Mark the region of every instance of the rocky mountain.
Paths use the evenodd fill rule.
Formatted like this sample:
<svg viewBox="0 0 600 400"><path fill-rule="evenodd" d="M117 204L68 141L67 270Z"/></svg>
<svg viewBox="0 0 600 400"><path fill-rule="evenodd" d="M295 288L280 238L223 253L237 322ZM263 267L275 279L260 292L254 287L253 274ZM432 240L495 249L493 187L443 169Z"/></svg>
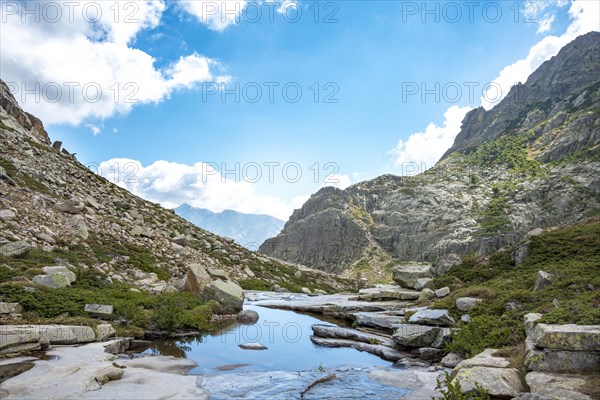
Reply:
<svg viewBox="0 0 600 400"><path fill-rule="evenodd" d="M300 209L295 211L279 235L266 241L258 250L264 254L347 276L384 280L397 260L434 262L453 254L488 254L519 241L531 230L570 224L600 212L600 33L594 32L579 37L564 47L556 56L542 64L523 84L515 85L505 99L488 112L480 107L467 114L454 144L433 168L416 176L406 177L387 175L353 185L344 190L328 187L316 192Z"/></svg>
<svg viewBox="0 0 600 400"><path fill-rule="evenodd" d="M144 200L102 178L83 165L57 142L52 145L41 121L21 109L4 82L0 81L0 267L24 285L31 285L34 278L38 284L60 285L57 276L70 280L81 271L91 272L108 284L115 282L128 284L154 292L182 290L190 264L199 264L209 271L224 271L231 279L240 283L249 282L269 287L274 284L297 287L340 289L344 287L335 277L307 269L298 272L298 267L254 253L234 243L232 239L223 238L199 228L159 205ZM56 268L60 268L61 274L52 275Z"/></svg>
<svg viewBox="0 0 600 400"><path fill-rule="evenodd" d="M257 250L259 246L267 239L276 236L284 226L285 222L269 215L246 214L231 210L226 210L216 213L206 209L193 207L187 204L183 204L174 209L175 213L195 225L218 235L233 238L235 242L251 250Z"/></svg>

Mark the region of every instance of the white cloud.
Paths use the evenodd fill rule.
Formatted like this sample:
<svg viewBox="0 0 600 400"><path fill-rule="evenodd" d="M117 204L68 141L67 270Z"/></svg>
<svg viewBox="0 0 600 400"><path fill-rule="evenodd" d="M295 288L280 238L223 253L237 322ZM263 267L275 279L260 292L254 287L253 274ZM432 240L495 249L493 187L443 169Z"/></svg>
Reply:
<svg viewBox="0 0 600 400"><path fill-rule="evenodd" d="M527 57L507 66L501 70L498 77L494 79L489 90L484 95L481 101L484 108L489 110L503 98L507 95L511 87L518 82L524 83L530 74L534 71L545 61L556 55L561 48L578 36L599 29L600 2L584 0L572 0L568 13L571 21L565 33L560 36L546 36L531 48L528 53Z"/></svg>
<svg viewBox="0 0 600 400"><path fill-rule="evenodd" d="M401 169L404 174L412 174L421 172L432 167L453 143L455 137L459 133L462 121L467 112L472 109L469 107L461 107L454 105L445 112L443 126L438 126L431 122L423 132L418 132L411 135L406 141L400 140L395 149L390 151L395 157L394 166Z"/></svg>
<svg viewBox="0 0 600 400"><path fill-rule="evenodd" d="M100 134L101 130L100 128L92 124L87 124L86 127L90 128L91 131L94 136L98 136L96 135Z"/></svg>
<svg viewBox="0 0 600 400"><path fill-rule="evenodd" d="M248 1L242 0L190 0L179 0L180 6L186 11L197 18L199 22L205 25L211 29L219 32L225 30L228 26L237 24L244 9Z"/></svg>
<svg viewBox="0 0 600 400"><path fill-rule="evenodd" d="M544 33L549 31L550 30L555 19L555 17L552 13L551 15L546 15L539 21L539 25L537 30L536 33Z"/></svg>
<svg viewBox="0 0 600 400"><path fill-rule="evenodd" d="M66 3L52 3L62 7L62 18L55 22L48 20L35 21L35 16L26 17L24 23L18 10L6 9L10 3L2 2L3 22L0 38L2 79L6 81L15 93L17 100L28 110L49 124L65 123L78 124L89 118L104 119L119 113L128 113L136 104L157 103L167 98L176 90L191 87L198 82L224 79L213 75L213 70L220 67L214 60L196 53L185 56L163 69L155 68L155 58L132 45L141 31L158 27L165 5L163 0L129 2L72 2L75 6L72 20ZM95 24L90 18L95 7L100 7L102 17ZM87 22L82 16L86 5L94 5L87 8ZM25 91L32 89L37 93L33 94ZM119 5L117 14L115 4Z"/></svg>
<svg viewBox="0 0 600 400"><path fill-rule="evenodd" d="M254 184L243 180L232 180L224 179L218 171L209 164L200 162L190 165L164 161L156 161L146 167L136 160L120 158L105 161L101 163L97 172L114 183L147 200L159 203L166 208L174 208L184 203L218 212L226 209L230 209L245 213L266 214L285 220L289 217L294 209L300 207L310 196L299 196L288 202L274 196L257 194Z"/></svg>

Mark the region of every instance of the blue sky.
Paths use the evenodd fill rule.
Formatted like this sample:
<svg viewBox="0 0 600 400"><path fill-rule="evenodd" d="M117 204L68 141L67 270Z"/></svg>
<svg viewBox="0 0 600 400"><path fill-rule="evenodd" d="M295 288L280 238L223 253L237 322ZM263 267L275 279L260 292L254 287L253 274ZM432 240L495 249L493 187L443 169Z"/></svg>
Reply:
<svg viewBox="0 0 600 400"><path fill-rule="evenodd" d="M12 48L2 34L1 78L13 82L61 82L64 65L81 52L96 51L105 68L86 68L86 60L74 62L68 66L80 82L99 82L108 94L106 73L120 86L133 82L144 92L162 88L160 93L140 95L139 104L78 104L60 101L58 105L16 96L25 109L37 114L46 122L51 138L62 141L85 164L102 164L102 174L144 197L171 208L184 201L212 209L233 208L243 212L269 213L283 218L323 184L328 172L335 172L339 187L386 173L403 173L402 162L415 162L430 167L452 142L465 112L482 104L483 86L494 81L505 89L526 76L577 34L600 29L598 17L587 17L591 2L478 2L470 10L466 2L338 1L288 1L283 14L275 10L283 6L241 2L238 24L199 12L200 2L137 2L137 7L122 9L120 17L132 10L140 22L133 29L122 21L91 24L66 21L50 24L27 22L32 37L12 37ZM16 68L14 59L30 56L16 48L20 39L25 42L51 30L50 39L63 40L72 48L67 60L44 60L46 67ZM216 93L207 93L221 80L228 91L246 87L253 98L256 85L262 88L262 96L256 103ZM461 87L463 93L445 92L456 98L435 100L434 96L406 95L407 88L433 88ZM239 162L239 172L229 172L227 184L214 183L215 170L200 178L209 169L196 163L234 170ZM113 170L131 162L138 182L119 182ZM284 164L297 163L303 173L301 180L283 179ZM120 64L140 56L140 73L123 74ZM303 93L298 102L286 101L281 88L288 83L293 97L297 86ZM261 166L262 178L243 181L244 166L255 177L256 163ZM272 103L265 82L276 82ZM273 183L268 178L268 162L275 162ZM250 22L258 7L263 13L258 22ZM86 45L82 48L80 42L68 43L79 34ZM474 97L469 99L468 85L475 85ZM296 23L285 20L297 17L299 8L303 14ZM54 62L57 71L61 78L51 76ZM318 102L314 102L315 88L319 88ZM10 22L3 21L5 31L11 27ZM56 32L60 30L71 31L68 36ZM184 73L177 75L175 65L179 66ZM324 102L329 93L334 103ZM295 176L296 166L286 171Z"/></svg>

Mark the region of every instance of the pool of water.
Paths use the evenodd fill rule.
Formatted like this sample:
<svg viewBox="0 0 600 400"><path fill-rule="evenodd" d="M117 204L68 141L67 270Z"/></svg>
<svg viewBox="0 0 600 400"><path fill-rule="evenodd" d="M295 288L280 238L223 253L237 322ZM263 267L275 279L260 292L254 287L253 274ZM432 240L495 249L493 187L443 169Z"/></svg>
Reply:
<svg viewBox="0 0 600 400"><path fill-rule="evenodd" d="M302 371L315 370L321 367L329 369L343 366L356 367L379 366L388 366L392 364L371 354L347 348L326 348L314 345L309 339L312 334L311 325L318 323L326 323L314 317L293 312L246 305L244 309L257 311L261 317L255 325L243 325L235 323L225 326L215 334L180 338L155 340L145 353L169 355L191 359L198 363L197 367L190 371L191 374L202 374L218 371L222 373L248 371ZM259 343L267 347L267 350L247 350L240 348L238 344Z"/></svg>

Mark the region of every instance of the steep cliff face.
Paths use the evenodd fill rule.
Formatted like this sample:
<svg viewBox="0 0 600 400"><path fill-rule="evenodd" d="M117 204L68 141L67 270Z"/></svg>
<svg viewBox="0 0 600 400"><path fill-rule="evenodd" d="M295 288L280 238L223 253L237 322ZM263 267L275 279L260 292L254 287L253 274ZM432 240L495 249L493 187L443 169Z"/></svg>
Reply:
<svg viewBox="0 0 600 400"><path fill-rule="evenodd" d="M546 62L530 76L526 83L515 86L507 97L489 112L481 108L471 111L466 117L454 144L434 168L414 177L383 176L354 185L344 190L325 188L313 195L300 210L296 210L280 235L265 242L259 251L275 257L331 271L345 271L345 275L384 273L394 259L417 261L433 261L447 254L486 254L517 242L528 232L536 228L568 224L600 212L600 37L600 33L591 33L580 37L563 48L557 56Z"/></svg>
<svg viewBox="0 0 600 400"><path fill-rule="evenodd" d="M249 251L230 240L212 234L197 227L158 205L144 200L102 178L77 161L75 157L49 146L50 141L40 121L22 110L4 83L0 80L0 265L5 264L23 281L27 282L45 266L67 265L74 270L87 270L110 282L123 282L155 291L181 289L189 264L198 262L207 268L223 269L234 279L242 283L250 280L268 287L272 284L303 286L339 290L345 288L336 278L318 271L304 270L298 275L296 266L283 263Z"/></svg>

